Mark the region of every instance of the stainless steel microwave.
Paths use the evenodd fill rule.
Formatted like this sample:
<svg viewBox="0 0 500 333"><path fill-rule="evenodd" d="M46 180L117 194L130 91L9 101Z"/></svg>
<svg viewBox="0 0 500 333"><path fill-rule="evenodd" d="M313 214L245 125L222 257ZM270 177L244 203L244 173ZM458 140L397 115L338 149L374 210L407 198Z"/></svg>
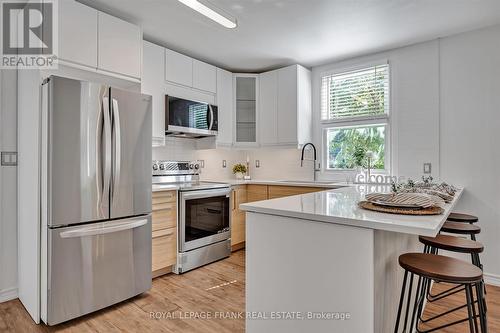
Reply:
<svg viewBox="0 0 500 333"><path fill-rule="evenodd" d="M165 102L165 117L166 135L188 137L200 137L213 136L217 135L218 129L218 110L217 106L206 103L188 100L172 96L166 95Z"/></svg>

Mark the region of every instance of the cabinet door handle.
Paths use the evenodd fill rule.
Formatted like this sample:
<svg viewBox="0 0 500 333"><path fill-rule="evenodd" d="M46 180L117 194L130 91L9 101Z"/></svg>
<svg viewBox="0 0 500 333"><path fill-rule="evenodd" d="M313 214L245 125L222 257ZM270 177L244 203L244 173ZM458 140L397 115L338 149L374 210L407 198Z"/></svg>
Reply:
<svg viewBox="0 0 500 333"><path fill-rule="evenodd" d="M236 190L233 190L233 210L236 210Z"/></svg>

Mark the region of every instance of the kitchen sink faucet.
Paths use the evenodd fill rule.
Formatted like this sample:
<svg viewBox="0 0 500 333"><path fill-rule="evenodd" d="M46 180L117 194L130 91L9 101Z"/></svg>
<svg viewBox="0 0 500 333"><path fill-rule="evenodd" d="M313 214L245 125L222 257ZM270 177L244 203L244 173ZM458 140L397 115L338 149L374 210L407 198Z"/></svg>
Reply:
<svg viewBox="0 0 500 333"><path fill-rule="evenodd" d="M303 167L304 155L305 150L307 146L311 146L313 149L313 178L315 182L317 179L316 173L321 170L320 167L319 162L317 168L317 162L316 164L317 158L317 152L316 148L314 144L309 142L303 145L301 155L301 167Z"/></svg>

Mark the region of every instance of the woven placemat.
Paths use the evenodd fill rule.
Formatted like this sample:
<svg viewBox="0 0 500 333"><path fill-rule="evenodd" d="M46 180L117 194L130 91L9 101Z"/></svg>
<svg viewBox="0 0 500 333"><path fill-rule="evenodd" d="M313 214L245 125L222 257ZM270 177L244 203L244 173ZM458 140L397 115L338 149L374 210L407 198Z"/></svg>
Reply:
<svg viewBox="0 0 500 333"><path fill-rule="evenodd" d="M418 209L412 208L390 207L377 205L366 201L362 201L358 203L360 207L369 210L393 214L410 215L439 215L443 213L444 209L437 207L424 208Z"/></svg>

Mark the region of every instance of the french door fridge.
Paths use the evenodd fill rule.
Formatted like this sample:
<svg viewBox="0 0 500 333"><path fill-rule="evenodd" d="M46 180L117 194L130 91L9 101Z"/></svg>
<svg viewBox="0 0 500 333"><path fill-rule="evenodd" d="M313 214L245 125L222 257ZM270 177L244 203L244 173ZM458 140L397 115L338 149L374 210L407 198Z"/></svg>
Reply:
<svg viewBox="0 0 500 333"><path fill-rule="evenodd" d="M151 286L151 146L152 131L151 96L112 88L102 84L52 76L42 83L42 97L46 112L45 130L46 136L46 165L41 169L46 171L42 197L46 198L43 208L46 223L42 225L42 289L41 316L47 324L54 325L114 304L149 290Z"/></svg>

